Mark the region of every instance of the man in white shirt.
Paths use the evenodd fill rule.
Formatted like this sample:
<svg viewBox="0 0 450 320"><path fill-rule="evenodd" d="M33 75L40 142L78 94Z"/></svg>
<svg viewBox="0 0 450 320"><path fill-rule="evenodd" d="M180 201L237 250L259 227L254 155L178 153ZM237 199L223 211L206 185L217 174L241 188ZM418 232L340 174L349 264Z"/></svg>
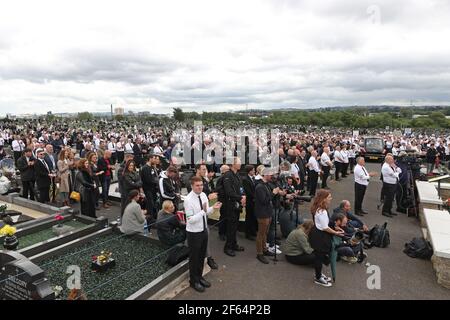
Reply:
<svg viewBox="0 0 450 320"><path fill-rule="evenodd" d="M391 218L397 214L391 211L392 207L393 200L397 189L397 185L401 171L401 169L396 166L394 158L389 155L385 157L385 162L383 165L381 170L383 178L383 196L384 202L382 211L382 215L386 216Z"/></svg>
<svg viewBox="0 0 450 320"><path fill-rule="evenodd" d="M222 204L220 202L216 202L213 207L209 207L209 199L203 191L203 181L199 176L194 176L191 180L192 191L185 198L184 204L186 215L186 226L188 245L190 249L189 258L190 286L199 292L204 292L205 288L209 288L211 284L203 278L203 268L206 255L208 241L207 220L207 216L211 214L215 208L215 210L219 210Z"/></svg>
<svg viewBox="0 0 450 320"><path fill-rule="evenodd" d="M308 181L310 181L310 196L315 196L319 174L321 170L320 170L318 161L317 160L317 152L318 151L314 150L311 152L311 156L308 161L309 173Z"/></svg>
<svg viewBox="0 0 450 320"><path fill-rule="evenodd" d="M362 204L369 181L371 177L375 176L375 173L370 173L366 170L365 165L365 161L364 157L359 157L357 160L357 164L354 171L355 189L355 203L354 201L355 214L359 216L363 216L363 214L369 214L362 209Z"/></svg>
<svg viewBox="0 0 450 320"><path fill-rule="evenodd" d="M338 145L337 144L334 152L334 156L335 174L335 179L336 181L340 181L339 174L342 172L343 162L344 161L341 153L341 147Z"/></svg>
<svg viewBox="0 0 450 320"><path fill-rule="evenodd" d="M115 165L117 160L117 156L116 151L117 153L117 148L116 139L112 137L110 140L111 140L108 144L107 148L111 153L111 165Z"/></svg>
<svg viewBox="0 0 450 320"><path fill-rule="evenodd" d="M131 140L132 139L128 139L128 143L126 144L125 145L125 153L134 153L133 150L134 145Z"/></svg>
<svg viewBox="0 0 450 320"><path fill-rule="evenodd" d="M348 146L344 145L341 150L342 160L343 158L342 171L342 177L344 178L348 176L348 175L349 160L347 147Z"/></svg>
<svg viewBox="0 0 450 320"><path fill-rule="evenodd" d="M17 160L21 157L23 152L25 148L25 144L24 143L20 138L19 136L16 136L15 140L11 144L13 152L15 163L17 166Z"/></svg>
<svg viewBox="0 0 450 320"><path fill-rule="evenodd" d="M332 167L332 163L329 156L330 152L330 148L329 147L325 147L321 156L320 162L323 174L322 175L322 189L329 189L327 185L327 180L329 176L331 167Z"/></svg>

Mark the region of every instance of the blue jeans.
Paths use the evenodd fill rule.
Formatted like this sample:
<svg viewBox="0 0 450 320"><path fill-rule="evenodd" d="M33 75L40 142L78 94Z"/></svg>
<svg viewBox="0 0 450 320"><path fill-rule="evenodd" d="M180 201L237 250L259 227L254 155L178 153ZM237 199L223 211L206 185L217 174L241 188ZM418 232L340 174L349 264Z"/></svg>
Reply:
<svg viewBox="0 0 450 320"><path fill-rule="evenodd" d="M109 176L105 176L103 182L102 187L102 191L103 203L106 203L108 199L110 184L111 186L111 177Z"/></svg>
<svg viewBox="0 0 450 320"><path fill-rule="evenodd" d="M351 228L355 228L362 229L363 225L363 224L358 221L352 220L348 222L348 226L353 227Z"/></svg>
<svg viewBox="0 0 450 320"><path fill-rule="evenodd" d="M351 246L343 246L336 249L338 256L355 257L357 257L359 252L363 251L362 250L362 243L357 244L359 245Z"/></svg>

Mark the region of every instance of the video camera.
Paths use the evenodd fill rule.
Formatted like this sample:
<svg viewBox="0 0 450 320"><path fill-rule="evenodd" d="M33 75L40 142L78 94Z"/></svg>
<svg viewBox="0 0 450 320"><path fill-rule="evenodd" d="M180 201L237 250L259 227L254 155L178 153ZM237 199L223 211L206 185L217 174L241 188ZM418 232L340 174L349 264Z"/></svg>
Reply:
<svg viewBox="0 0 450 320"><path fill-rule="evenodd" d="M421 173L420 172L421 165L423 161L414 151L408 151L407 150L406 155L400 156L398 157L398 161L407 166L408 169L415 173L414 176Z"/></svg>

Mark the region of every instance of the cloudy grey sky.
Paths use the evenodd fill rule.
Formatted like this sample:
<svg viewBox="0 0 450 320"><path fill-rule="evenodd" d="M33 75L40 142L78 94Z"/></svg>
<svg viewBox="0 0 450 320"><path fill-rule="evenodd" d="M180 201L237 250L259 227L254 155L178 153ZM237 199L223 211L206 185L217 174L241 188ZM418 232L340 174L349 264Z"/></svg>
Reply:
<svg viewBox="0 0 450 320"><path fill-rule="evenodd" d="M107 111L110 104L136 111L171 112L172 107L181 106L191 110L217 111L242 109L247 103L249 108L311 107L364 104L450 104L450 1L442 0L320 0L226 0L156 0L148 1L84 0L70 1L44 0L34 1L16 0L3 2L0 12L0 115L28 113L92 111Z"/></svg>

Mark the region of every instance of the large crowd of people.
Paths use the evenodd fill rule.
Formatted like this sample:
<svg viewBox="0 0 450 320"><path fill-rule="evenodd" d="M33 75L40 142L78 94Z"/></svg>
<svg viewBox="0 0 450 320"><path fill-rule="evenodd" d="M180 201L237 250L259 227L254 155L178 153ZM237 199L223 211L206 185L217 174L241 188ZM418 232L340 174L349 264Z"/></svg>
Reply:
<svg viewBox="0 0 450 320"><path fill-rule="evenodd" d="M381 131L376 134L384 140L384 163L379 173L370 172L365 168L363 134L308 128L303 131L292 128L278 127L281 133L275 136L255 133L254 127L235 128L236 135L225 135L225 127L199 129L182 124L141 123L135 124L100 121L88 124L57 122L51 124L24 120L20 123L0 123L0 157L12 156L20 173L23 198L73 207L72 192L79 193L81 214L94 217L100 208L110 210L110 184L117 179L121 198L121 230L126 234L145 233L145 225L156 224L160 241L169 246L187 241L191 251L190 285L197 291L203 291L211 285L202 276L204 258L214 270L218 266L210 254L208 241L211 232L206 217L214 211L220 211L219 236L224 242L224 254L234 257L245 249L236 241L241 211L245 208L245 238L255 241L256 258L263 264L269 263L266 257L283 252L290 263L315 266L315 283L324 286L331 286L333 281L322 273L322 265L327 264L333 236L344 239L345 245L339 246L338 255L350 263L362 262L365 256L361 245L348 242L357 231L368 232L368 226L360 219L367 213L363 208L364 195L371 179L379 174L383 182L383 216L392 217L396 214L392 209L393 201L397 202L397 211L402 212L408 174L400 159L409 151L425 158L428 174L450 160L450 138L448 132L433 134L422 133L397 135ZM330 211L331 194L327 183L331 178L338 182L354 173L355 196L353 213L350 200L344 200L334 211ZM295 213L302 195L312 197L311 220L299 221ZM277 219L287 240L282 247L277 235ZM183 207L186 219L178 219L177 211ZM255 161L251 161L250 149L257 151ZM196 158L196 150L208 156ZM184 187L189 193L182 196ZM271 166L275 159L278 166ZM244 151L240 153L241 143Z"/></svg>

